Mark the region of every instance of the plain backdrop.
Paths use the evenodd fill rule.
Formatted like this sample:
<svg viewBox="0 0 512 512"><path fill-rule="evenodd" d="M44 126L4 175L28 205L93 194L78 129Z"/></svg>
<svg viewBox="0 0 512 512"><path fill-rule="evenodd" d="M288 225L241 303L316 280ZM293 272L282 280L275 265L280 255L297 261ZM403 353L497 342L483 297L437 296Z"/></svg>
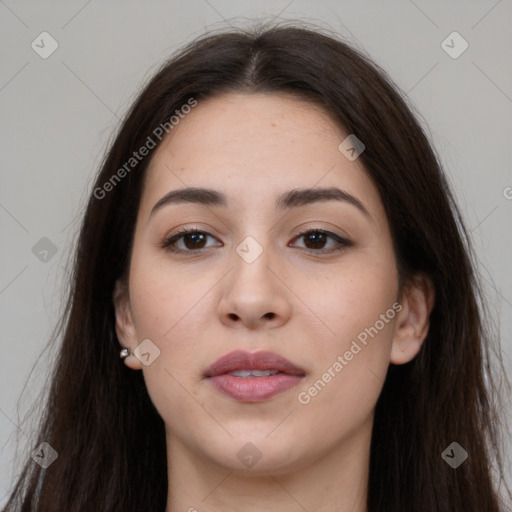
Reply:
<svg viewBox="0 0 512 512"><path fill-rule="evenodd" d="M67 266L85 200L109 139L142 84L175 49L209 29L250 24L252 20L307 20L338 32L369 55L386 70L416 106L445 167L476 248L488 302L500 333L507 371L512 370L512 278L510 270L512 251L512 149L512 61L511 0L447 1L378 1L312 0L246 1L224 0L153 1L85 1L39 2L0 0L0 33L1 177L0 198L1 254L0 287L2 367L0 374L0 503L4 502L16 470L12 465L17 443L29 448L30 425L22 422L27 411L40 400L42 382L55 357L55 351L43 352L63 306L61 299L67 276Z"/></svg>

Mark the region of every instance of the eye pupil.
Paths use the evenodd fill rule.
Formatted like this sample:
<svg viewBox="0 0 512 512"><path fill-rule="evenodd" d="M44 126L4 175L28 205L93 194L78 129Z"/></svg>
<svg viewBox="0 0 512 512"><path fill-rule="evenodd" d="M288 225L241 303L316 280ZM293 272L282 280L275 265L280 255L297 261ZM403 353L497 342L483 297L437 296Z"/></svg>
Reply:
<svg viewBox="0 0 512 512"><path fill-rule="evenodd" d="M197 242L201 243L202 241L204 245L204 243L206 239L206 237L204 233L189 233L184 235L184 242L188 249L189 248L202 248L203 245L197 245L199 244ZM192 247L189 247L188 243L186 243L190 241L192 241Z"/></svg>
<svg viewBox="0 0 512 512"><path fill-rule="evenodd" d="M305 243L308 248L319 248L318 245L322 246L324 245L326 241L326 237L325 233L314 231L305 236L306 243L305 241ZM307 241L312 239L313 247L309 247Z"/></svg>

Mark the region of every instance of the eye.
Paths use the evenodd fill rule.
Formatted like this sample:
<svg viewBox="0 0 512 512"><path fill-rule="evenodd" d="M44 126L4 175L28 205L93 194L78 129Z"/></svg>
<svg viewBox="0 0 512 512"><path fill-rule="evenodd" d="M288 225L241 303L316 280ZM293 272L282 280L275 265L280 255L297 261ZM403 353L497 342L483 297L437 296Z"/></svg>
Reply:
<svg viewBox="0 0 512 512"><path fill-rule="evenodd" d="M350 241L334 233L319 229L310 229L299 234L294 240L304 238L305 242L305 249L317 253L327 253L339 251L353 244ZM196 229L182 229L175 234L163 240L161 247L172 252L198 252L202 249L208 248L206 242L209 237L215 238L207 232ZM325 248L326 243L330 238L332 242L330 248ZM178 247L180 241L183 247Z"/></svg>
<svg viewBox="0 0 512 512"><path fill-rule="evenodd" d="M295 239L305 238L305 248L313 252L322 253L336 252L344 249L352 244L350 241L334 233L320 229L310 229L299 234ZM328 238L335 242L333 243L330 248L325 248Z"/></svg>
<svg viewBox="0 0 512 512"><path fill-rule="evenodd" d="M195 229L183 229L170 237L164 240L161 245L162 248L175 252L192 252L206 248L205 244L208 237L214 237L206 232ZM183 242L185 248L176 247L176 242Z"/></svg>

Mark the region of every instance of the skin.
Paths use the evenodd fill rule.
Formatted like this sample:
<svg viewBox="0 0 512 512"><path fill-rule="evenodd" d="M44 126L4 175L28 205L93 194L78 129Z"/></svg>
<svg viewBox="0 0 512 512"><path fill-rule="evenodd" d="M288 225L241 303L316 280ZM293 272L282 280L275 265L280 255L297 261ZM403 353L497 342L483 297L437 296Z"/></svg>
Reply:
<svg viewBox="0 0 512 512"><path fill-rule="evenodd" d="M321 108L290 96L257 94L226 94L200 102L173 130L154 154L147 173L137 220L128 280L117 282L113 297L116 310L116 328L120 343L132 351L145 339L150 339L161 354L148 366L132 355L124 363L136 371L142 369L150 397L166 425L169 494L166 512L188 511L329 511L364 512L366 508L369 451L375 407L389 364L404 364L416 356L427 333L435 293L428 279L421 278L399 290L395 256L387 218L377 190L359 159L350 162L337 148L347 135ZM219 393L202 375L206 368L221 356L236 349L277 352L307 372L298 386L259 403L240 403ZM348 202L323 201L280 212L274 208L275 197L293 188L337 187L356 197L368 211L367 215ZM358 335L372 325L397 301L402 309L305 405L298 400L349 348ZM227 194L229 207L182 204L167 205L150 216L151 208L167 192L188 186L213 188ZM158 244L184 227L200 229L210 235L197 250L197 241L180 239L174 245L188 253L171 253ZM320 254L338 245L329 237L322 245L298 232L323 228L352 242L342 250ZM256 260L248 264L235 250L248 235L254 238L264 250ZM262 456L252 467L245 467L236 453L250 441Z"/></svg>

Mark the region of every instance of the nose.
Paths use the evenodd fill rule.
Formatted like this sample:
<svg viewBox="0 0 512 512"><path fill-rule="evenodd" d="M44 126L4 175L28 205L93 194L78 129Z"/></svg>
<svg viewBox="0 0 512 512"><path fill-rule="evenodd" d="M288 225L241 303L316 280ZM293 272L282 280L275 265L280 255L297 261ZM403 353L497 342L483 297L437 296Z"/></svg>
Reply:
<svg viewBox="0 0 512 512"><path fill-rule="evenodd" d="M231 328L262 329L270 329L278 327L286 323L291 316L290 290L286 285L278 268L271 268L276 265L270 259L269 251L265 250L253 261L246 260L235 252L232 260L233 268L223 283L222 296L219 302L218 313L223 324Z"/></svg>

